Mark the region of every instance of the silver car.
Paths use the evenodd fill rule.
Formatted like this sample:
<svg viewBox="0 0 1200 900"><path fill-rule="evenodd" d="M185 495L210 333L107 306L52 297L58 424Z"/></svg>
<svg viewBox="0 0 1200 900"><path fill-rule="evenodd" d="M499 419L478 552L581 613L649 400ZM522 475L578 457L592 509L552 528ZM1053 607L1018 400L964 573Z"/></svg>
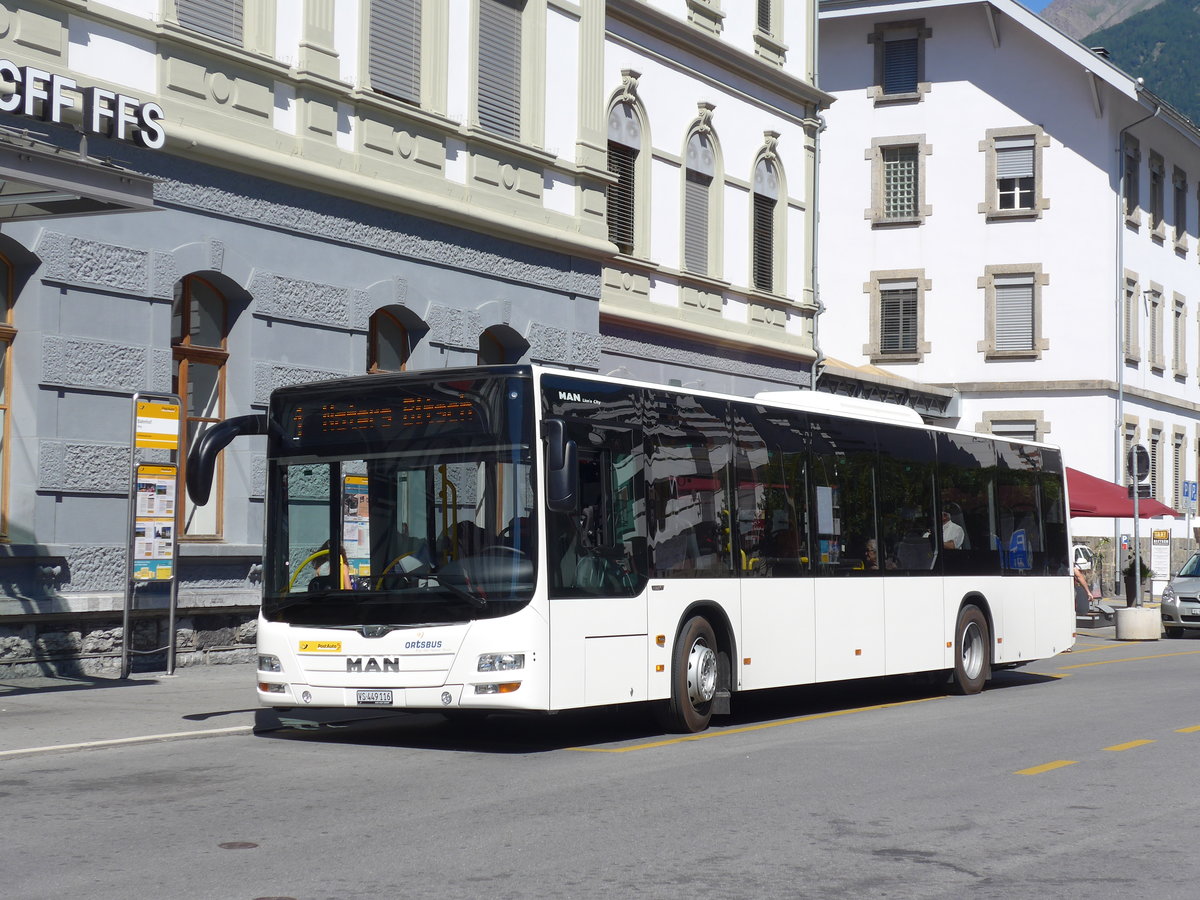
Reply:
<svg viewBox="0 0 1200 900"><path fill-rule="evenodd" d="M1167 638L1181 638L1185 629L1200 629L1200 553L1194 553L1177 572L1162 593L1160 611Z"/></svg>

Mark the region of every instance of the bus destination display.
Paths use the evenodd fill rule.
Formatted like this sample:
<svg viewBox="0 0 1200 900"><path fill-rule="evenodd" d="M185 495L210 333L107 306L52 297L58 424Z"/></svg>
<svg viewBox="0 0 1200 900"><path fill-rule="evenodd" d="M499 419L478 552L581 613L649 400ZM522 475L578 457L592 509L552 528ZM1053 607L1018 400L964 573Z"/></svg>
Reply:
<svg viewBox="0 0 1200 900"><path fill-rule="evenodd" d="M440 426L469 426L477 421L477 412L472 401L460 398L455 399L431 397L404 397L396 403L382 404L363 404L353 401L323 402L319 406L297 405L289 418L292 428L293 440L323 443L356 434L389 435L412 429L420 430Z"/></svg>

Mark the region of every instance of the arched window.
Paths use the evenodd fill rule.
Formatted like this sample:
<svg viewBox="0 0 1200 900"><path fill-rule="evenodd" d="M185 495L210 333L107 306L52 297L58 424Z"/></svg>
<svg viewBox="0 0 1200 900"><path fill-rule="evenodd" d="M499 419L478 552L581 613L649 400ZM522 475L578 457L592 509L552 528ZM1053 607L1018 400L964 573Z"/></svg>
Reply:
<svg viewBox="0 0 1200 900"><path fill-rule="evenodd" d="M608 125L608 169L617 179L617 183L609 185L607 192L607 216L609 238L623 254L634 254L636 242L636 203L638 159L642 144L642 127L634 105L630 103L619 103L610 110Z"/></svg>
<svg viewBox="0 0 1200 900"><path fill-rule="evenodd" d="M173 391L180 396L184 412L184 446L188 451L204 429L224 418L224 370L228 355L226 351L227 323L227 301L220 291L204 278L193 275L176 282L172 315L172 343L175 365ZM214 490L208 504L200 508L185 498L180 526L184 537L220 537L221 531L222 465L218 459Z"/></svg>
<svg viewBox="0 0 1200 900"><path fill-rule="evenodd" d="M711 270L710 253L713 185L716 172L716 156L714 143L710 134L698 131L691 133L686 146L683 227L683 268L690 273L708 275Z"/></svg>
<svg viewBox="0 0 1200 900"><path fill-rule="evenodd" d="M751 280L754 289L772 294L776 289L776 222L779 193L779 173L774 162L761 157L755 167L753 183L752 208L752 265Z"/></svg>
<svg viewBox="0 0 1200 900"><path fill-rule="evenodd" d="M11 392L10 379L10 348L16 332L11 323L13 291L13 266L7 258L0 254L0 536L7 537L8 451L11 440L9 432L9 400Z"/></svg>
<svg viewBox="0 0 1200 900"><path fill-rule="evenodd" d="M529 343L508 325L496 325L486 329L480 334L477 361L481 365L518 363L529 350Z"/></svg>
<svg viewBox="0 0 1200 900"><path fill-rule="evenodd" d="M404 371L407 367L412 348L410 330L397 315L385 309L379 309L371 316L369 327L367 372L372 373L395 372Z"/></svg>

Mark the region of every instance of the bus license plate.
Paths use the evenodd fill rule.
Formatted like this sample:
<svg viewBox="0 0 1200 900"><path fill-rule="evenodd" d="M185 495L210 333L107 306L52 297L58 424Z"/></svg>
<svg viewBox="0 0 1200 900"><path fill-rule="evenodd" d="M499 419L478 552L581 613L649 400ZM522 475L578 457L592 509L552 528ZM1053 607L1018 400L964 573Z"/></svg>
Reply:
<svg viewBox="0 0 1200 900"><path fill-rule="evenodd" d="M377 705L388 706L392 705L393 699L393 692L390 690L357 690L357 703L360 705Z"/></svg>

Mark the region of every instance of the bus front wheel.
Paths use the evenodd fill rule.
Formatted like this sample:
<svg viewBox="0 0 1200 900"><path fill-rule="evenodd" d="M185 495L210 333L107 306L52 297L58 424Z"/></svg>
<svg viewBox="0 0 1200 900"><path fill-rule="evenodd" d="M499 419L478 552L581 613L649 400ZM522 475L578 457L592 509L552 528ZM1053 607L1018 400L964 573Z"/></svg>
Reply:
<svg viewBox="0 0 1200 900"><path fill-rule="evenodd" d="M966 605L960 610L955 633L953 683L956 694L975 694L981 691L990 674L990 641L987 621L982 611L975 605Z"/></svg>
<svg viewBox="0 0 1200 900"><path fill-rule="evenodd" d="M681 733L693 733L703 731L708 727L712 714L712 702L716 693L718 664L715 633L709 622L701 616L695 616L687 621L674 648L671 672L671 698L666 705L662 724L670 731Z"/></svg>

